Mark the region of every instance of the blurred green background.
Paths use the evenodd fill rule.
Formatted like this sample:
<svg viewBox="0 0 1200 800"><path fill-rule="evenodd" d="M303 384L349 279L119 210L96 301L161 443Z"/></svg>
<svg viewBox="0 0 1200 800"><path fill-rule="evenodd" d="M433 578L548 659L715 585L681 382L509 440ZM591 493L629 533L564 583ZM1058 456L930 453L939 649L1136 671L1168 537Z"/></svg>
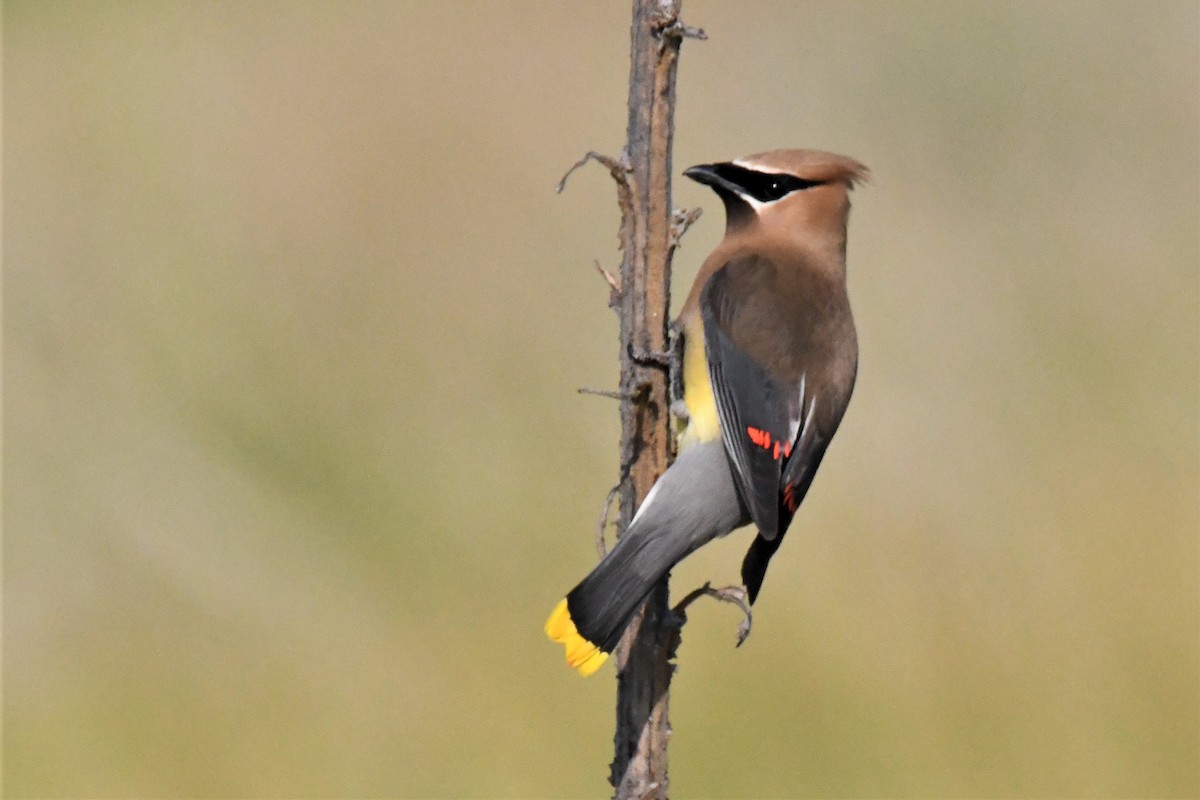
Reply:
<svg viewBox="0 0 1200 800"><path fill-rule="evenodd" d="M616 407L574 389L615 384L616 323L592 260L617 264L615 194L604 170L589 166L557 197L554 182L588 148L617 152L624 137L629 12L626 2L6 3L3 17L4 359L3 786L6 797L603 797L613 729L613 670L581 681L540 631L550 607L594 562L592 528L616 469ZM858 392L808 502L771 569L747 646L734 650L735 611L701 603L686 630L672 700L674 797L1194 797L1199 793L1200 709L1200 16L1196 3L740 3L687 0L684 16L712 39L685 43L680 72L675 167L789 145L848 152L873 167L874 180L854 194L849 271L863 351ZM724 224L708 190L679 180L676 204L707 209L676 258L677 303ZM675 591L735 579L749 530L698 553L675 572Z"/></svg>

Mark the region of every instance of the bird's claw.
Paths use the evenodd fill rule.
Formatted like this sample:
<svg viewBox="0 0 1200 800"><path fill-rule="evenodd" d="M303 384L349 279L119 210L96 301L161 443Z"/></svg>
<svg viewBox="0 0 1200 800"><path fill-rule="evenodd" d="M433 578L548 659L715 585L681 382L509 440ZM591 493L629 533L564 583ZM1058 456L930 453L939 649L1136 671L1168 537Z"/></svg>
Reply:
<svg viewBox="0 0 1200 800"><path fill-rule="evenodd" d="M654 366L664 368L670 368L673 361L674 355L671 350L635 350L631 344L628 348L628 354L631 360L638 365L647 366Z"/></svg>
<svg viewBox="0 0 1200 800"><path fill-rule="evenodd" d="M748 637L751 631L752 621L752 612L748 600L748 593L745 587L740 585L734 585L714 589L710 588L708 593L717 599L737 606L742 612L744 616L738 627L736 642L736 646L740 647Z"/></svg>

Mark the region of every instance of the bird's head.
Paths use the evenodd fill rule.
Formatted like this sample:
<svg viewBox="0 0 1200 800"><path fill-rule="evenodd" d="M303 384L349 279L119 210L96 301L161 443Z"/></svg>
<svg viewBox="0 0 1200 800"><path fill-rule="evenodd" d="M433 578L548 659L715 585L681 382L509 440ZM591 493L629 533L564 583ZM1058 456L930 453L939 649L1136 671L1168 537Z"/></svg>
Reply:
<svg viewBox="0 0 1200 800"><path fill-rule="evenodd" d="M809 244L824 243L844 245L849 204L848 193L856 183L867 179L869 172L864 165L848 157L815 150L784 149L751 155L729 162L698 165L685 170L684 175L713 188L725 203L729 234L746 227L759 226L767 233L780 235L790 239L798 237Z"/></svg>

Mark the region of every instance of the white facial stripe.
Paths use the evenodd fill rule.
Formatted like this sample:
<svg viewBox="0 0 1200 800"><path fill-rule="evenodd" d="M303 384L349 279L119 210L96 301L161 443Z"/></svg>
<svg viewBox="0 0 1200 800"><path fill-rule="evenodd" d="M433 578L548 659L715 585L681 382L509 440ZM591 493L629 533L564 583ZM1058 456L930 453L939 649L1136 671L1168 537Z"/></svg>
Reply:
<svg viewBox="0 0 1200 800"><path fill-rule="evenodd" d="M755 162L742 159L737 159L732 162L734 165L759 172L770 174L791 174L786 171L777 168L768 166Z"/></svg>
<svg viewBox="0 0 1200 800"><path fill-rule="evenodd" d="M762 210L762 209L776 201L772 201L772 203L764 203L749 195L741 191L737 192L738 197L750 205L756 214Z"/></svg>

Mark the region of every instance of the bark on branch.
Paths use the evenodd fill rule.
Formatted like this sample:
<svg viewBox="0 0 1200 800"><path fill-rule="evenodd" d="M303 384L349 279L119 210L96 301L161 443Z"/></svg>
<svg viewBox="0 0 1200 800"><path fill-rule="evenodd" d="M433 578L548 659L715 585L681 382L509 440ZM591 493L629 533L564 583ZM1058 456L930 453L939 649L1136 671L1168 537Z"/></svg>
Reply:
<svg viewBox="0 0 1200 800"><path fill-rule="evenodd" d="M602 558L605 552L604 534L614 496L619 499L618 531L625 531L650 489L674 458L674 443L670 428L669 363L663 356L669 345L670 261L683 233L699 216L699 210L673 210L670 189L676 68L683 38L707 38L702 30L686 26L680 19L681 0L633 0L627 140L619 159L590 151L569 169L556 188L561 192L572 172L593 160L607 168L617 185L621 222L619 236L623 256L618 278L596 264L611 289L610 304L620 317L620 381L618 391L579 390L619 399L622 428L620 479L605 501L595 541ZM667 579L663 579L634 617L615 652L618 671L617 715L610 779L617 800L664 800L668 796L667 747L671 731L668 718L668 694L683 617L668 606Z"/></svg>
<svg viewBox="0 0 1200 800"><path fill-rule="evenodd" d="M672 459L674 445L670 430L668 369L643 355L661 353L667 349L670 294L670 261L681 229L691 222L679 222L672 207L670 185L676 69L683 37L704 38L704 33L680 22L681 0L634 0L631 36L631 65L628 105L627 143L620 159L621 243L623 254L619 284L621 403L622 433L620 451L624 480L619 488L620 506L619 529L626 530L636 509ZM626 632L616 652L618 679L615 749L610 778L617 800L639 800L668 797L667 754L669 735L668 700L675 650L679 642L678 627L668 605L667 580L663 580L654 590ZM606 164L617 179L613 164Z"/></svg>

